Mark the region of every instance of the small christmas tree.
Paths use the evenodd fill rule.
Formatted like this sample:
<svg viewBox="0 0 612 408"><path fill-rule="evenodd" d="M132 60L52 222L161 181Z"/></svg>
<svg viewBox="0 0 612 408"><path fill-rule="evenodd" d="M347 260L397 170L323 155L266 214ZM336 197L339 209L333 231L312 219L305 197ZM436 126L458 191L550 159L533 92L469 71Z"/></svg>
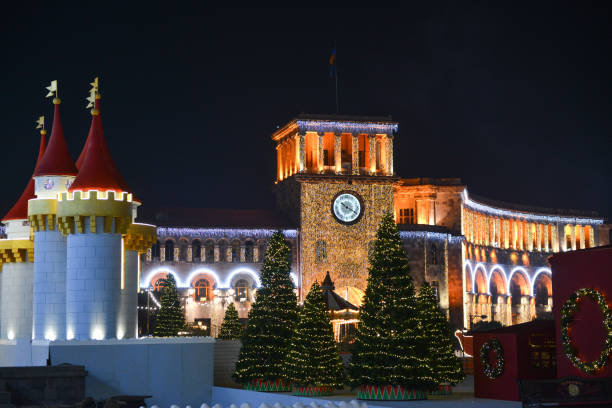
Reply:
<svg viewBox="0 0 612 408"><path fill-rule="evenodd" d="M451 331L445 315L439 307L435 293L429 284L425 282L419 291L418 301L421 312L421 329L424 336L428 339L429 357L429 364L433 370L433 376L437 384L449 383L453 385L462 382L465 378L460 360L456 357L452 342Z"/></svg>
<svg viewBox="0 0 612 408"><path fill-rule="evenodd" d="M283 391L287 388L284 382L286 378L284 363L285 357L288 352L290 339L297 316L297 300L294 290L294 286L290 276L290 249L282 232L276 231L271 238L265 256L261 277L261 286L257 292L256 301L250 310L248 323L242 337L242 344L234 375L237 382L245 384L247 388L272 391Z"/></svg>
<svg viewBox="0 0 612 408"><path fill-rule="evenodd" d="M428 339L421 333L419 320L420 315L407 259L399 234L398 229L391 214L387 212L382 218L369 260L370 265L366 291L360 313L360 321L355 340L352 359L349 365L349 375L352 386L361 386L357 397L367 399L376 399L381 387L392 386L392 397L399 399L409 399L426 398L425 390L436 386L432 376L432 368L428 365L427 352Z"/></svg>
<svg viewBox="0 0 612 408"><path fill-rule="evenodd" d="M168 337L177 336L179 332L185 330L185 320L183 311L180 302L176 287L176 283L172 274L168 274L167 278L163 280L163 293L161 297L161 307L157 315L156 324L154 332L154 336L159 337Z"/></svg>
<svg viewBox="0 0 612 408"><path fill-rule="evenodd" d="M239 319L238 312L232 301L226 310L224 320L221 326L219 337L217 338L229 340L234 339L240 339L243 331L242 325Z"/></svg>
<svg viewBox="0 0 612 408"><path fill-rule="evenodd" d="M300 395L321 395L328 394L333 390L343 387L344 368L335 342L332 325L319 284L315 281L306 297L303 307L300 312L300 317L292 336L290 349L287 358L287 373L294 386L294 392Z"/></svg>

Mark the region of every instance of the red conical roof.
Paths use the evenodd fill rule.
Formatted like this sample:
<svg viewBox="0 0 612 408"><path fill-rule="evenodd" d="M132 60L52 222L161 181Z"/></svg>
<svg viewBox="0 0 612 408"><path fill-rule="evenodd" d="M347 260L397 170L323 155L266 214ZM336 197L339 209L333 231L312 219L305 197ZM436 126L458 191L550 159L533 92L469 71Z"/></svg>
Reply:
<svg viewBox="0 0 612 408"><path fill-rule="evenodd" d="M83 148L75 164L78 171L81 168L89 142L92 137L93 126L90 126L90 130L87 138ZM98 110L99 113L100 111L100 101L101 97L98 93L95 98L95 104L94 108ZM92 123L93 125L93 120Z"/></svg>
<svg viewBox="0 0 612 408"><path fill-rule="evenodd" d="M84 191L93 190L113 190L117 192L125 191L129 193L129 189L123 178L116 167L109 152L104 135L102 127L100 114L98 108L98 101L96 101L96 107L92 112L92 120L88 137L83 151L81 155L82 159L79 168L78 174L68 191L80 190Z"/></svg>
<svg viewBox="0 0 612 408"><path fill-rule="evenodd" d="M28 200L35 198L35 188L34 179L31 177L25 189L17 202L5 216L1 221L6 221L18 219L28 219ZM34 171L35 174L37 168L40 163L46 148L46 140L45 136L46 132L42 129L41 134L41 138L39 152Z"/></svg>
<svg viewBox="0 0 612 408"><path fill-rule="evenodd" d="M78 173L67 147L62 128L59 111L59 106L60 100L56 97L53 101L55 106L54 111L54 117L51 134L47 148L40 162L35 171L34 176L59 175L69 175L73 176Z"/></svg>

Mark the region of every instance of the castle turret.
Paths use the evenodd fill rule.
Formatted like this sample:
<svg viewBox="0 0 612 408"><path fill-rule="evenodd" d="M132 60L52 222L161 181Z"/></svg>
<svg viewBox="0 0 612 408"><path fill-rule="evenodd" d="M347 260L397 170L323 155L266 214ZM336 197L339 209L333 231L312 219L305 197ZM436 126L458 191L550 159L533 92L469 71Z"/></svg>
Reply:
<svg viewBox="0 0 612 408"><path fill-rule="evenodd" d="M7 240L0 240L0 265L1 269L0 274L0 338L5 339L25 338L30 339L32 335L32 312L34 243L30 238L30 227L28 221L28 200L32 199L35 195L33 178L31 178L19 199L2 220L6 227L7 235ZM41 132L40 150L35 168L40 164L46 145L44 126ZM43 125L44 117L38 122Z"/></svg>
<svg viewBox="0 0 612 408"><path fill-rule="evenodd" d="M33 317L33 339L65 339L66 313L65 307L66 291L66 258L67 244L66 239L57 228L57 195L66 191L75 178L77 170L68 150L64 136L59 112L60 100L57 96L53 99L54 109L54 117L51 134L47 148L34 174L36 198L29 200L28 209L28 216L34 237ZM57 82L53 81L49 95L57 94Z"/></svg>
<svg viewBox="0 0 612 408"><path fill-rule="evenodd" d="M139 252L143 252L155 241L155 227L134 223L135 211L131 193L115 165L109 152L103 132L99 107L99 95L92 113L92 122L77 176L67 192L60 194L57 209L59 229L67 236L67 310L67 339L98 339L135 337L137 330L137 302L139 263Z"/></svg>

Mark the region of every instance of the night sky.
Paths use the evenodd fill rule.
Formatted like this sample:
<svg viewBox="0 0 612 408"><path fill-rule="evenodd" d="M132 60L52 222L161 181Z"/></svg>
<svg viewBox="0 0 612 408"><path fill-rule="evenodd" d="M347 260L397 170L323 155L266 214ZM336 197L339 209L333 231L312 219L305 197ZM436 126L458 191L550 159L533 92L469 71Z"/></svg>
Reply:
<svg viewBox="0 0 612 408"><path fill-rule="evenodd" d="M44 89L52 79L58 79L64 132L75 160L86 138L91 117L85 108L90 81L99 75L104 129L113 157L127 182L148 207L273 208L271 189L275 176L275 149L270 137L275 128L299 113L335 113L334 81L329 78L329 57L333 42L337 40L341 114L390 115L401 124L395 142L395 171L401 177L460 177L472 193L517 204L596 211L607 218L612 216L612 114L612 39L611 10L582 2L566 5L556 2L481 2L409 2L412 7L368 9L219 9L198 5L177 5L170 2L100 8L101 2L76 8L64 2L23 2L4 3L0 27L2 96L0 103L4 181L0 210L4 214L19 197L33 169L39 138L33 122L44 113L50 126L53 106Z"/></svg>

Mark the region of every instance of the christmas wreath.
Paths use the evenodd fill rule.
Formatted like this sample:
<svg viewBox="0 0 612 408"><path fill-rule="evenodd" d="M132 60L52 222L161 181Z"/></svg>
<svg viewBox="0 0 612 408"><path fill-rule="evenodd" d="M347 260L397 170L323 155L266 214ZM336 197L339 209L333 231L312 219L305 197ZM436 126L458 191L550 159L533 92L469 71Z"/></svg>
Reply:
<svg viewBox="0 0 612 408"><path fill-rule="evenodd" d="M494 379L500 376L503 372L505 363L504 361L503 350L501 344L497 338L492 338L483 344L480 350L480 355L483 368L483 371L488 378ZM492 367L489 356L493 350L497 355L497 364Z"/></svg>
<svg viewBox="0 0 612 408"><path fill-rule="evenodd" d="M570 296L563 306L561 312L561 338L563 345L564 354L572 363L576 367L587 374L591 374L606 366L609 357L612 351L612 314L605 297L602 293L594 289L586 288L581 288ZM591 361L585 361L579 358L577 351L571 342L569 326L573 322L575 313L578 309L581 298L586 297L590 298L598 304L599 308L603 315L603 324L606 331L606 340L602 351L598 359Z"/></svg>

